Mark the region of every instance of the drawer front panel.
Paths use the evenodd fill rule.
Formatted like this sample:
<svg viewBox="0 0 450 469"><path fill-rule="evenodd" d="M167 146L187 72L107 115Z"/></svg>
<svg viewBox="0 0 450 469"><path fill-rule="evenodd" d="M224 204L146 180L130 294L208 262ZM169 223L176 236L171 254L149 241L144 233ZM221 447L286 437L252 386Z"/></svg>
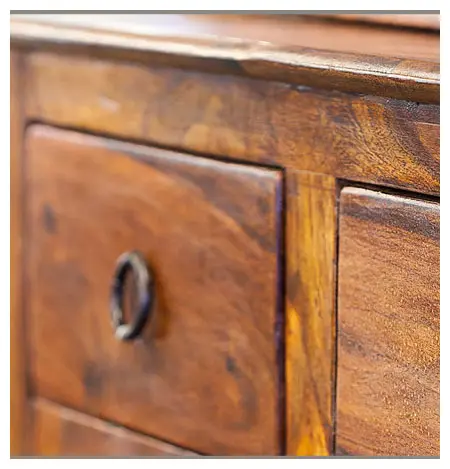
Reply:
<svg viewBox="0 0 450 469"><path fill-rule="evenodd" d="M440 316L439 305L439 204L400 197L348 187L341 194L339 253L338 349L337 392L337 448L340 453L371 455L439 455Z"/></svg>
<svg viewBox="0 0 450 469"><path fill-rule="evenodd" d="M277 358L279 240L281 188L281 172L214 161L35 125L27 134L27 195L29 319L31 347L31 373L37 394L68 406L139 430L198 452L221 454L276 454L279 450L279 373ZM154 271L156 290L155 316L138 339L126 343L115 338L110 318L109 298L116 258L128 250L139 250Z"/></svg>
<svg viewBox="0 0 450 469"><path fill-rule="evenodd" d="M140 435L128 430L59 406L44 400L38 400L32 404L32 416L31 453L36 456L46 456L50 457L59 456L67 457L76 456L80 457L95 456L99 457L168 456L186 457L195 455L149 437Z"/></svg>

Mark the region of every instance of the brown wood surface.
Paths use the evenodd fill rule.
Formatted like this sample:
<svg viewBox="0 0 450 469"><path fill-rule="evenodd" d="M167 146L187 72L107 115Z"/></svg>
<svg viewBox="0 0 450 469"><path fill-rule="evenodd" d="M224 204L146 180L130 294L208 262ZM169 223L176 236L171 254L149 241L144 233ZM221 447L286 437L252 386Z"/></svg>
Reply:
<svg viewBox="0 0 450 469"><path fill-rule="evenodd" d="M191 452L185 451L152 438L135 433L131 431L103 421L63 407L46 400L38 399L33 404L33 427L31 435L31 455L52 457L57 456L70 457L79 456L83 457L94 456L98 457L169 456L183 457L194 456Z"/></svg>
<svg viewBox="0 0 450 469"><path fill-rule="evenodd" d="M348 187L341 192L339 251L339 271L337 403L337 452L343 454L409 456L439 455L440 318L439 291L439 204Z"/></svg>
<svg viewBox="0 0 450 469"><path fill-rule="evenodd" d="M192 68L205 71L247 76L259 79L280 81L304 86L378 95L423 102L440 102L439 36L434 34L369 28L364 25L334 24L307 18L279 16L273 17L240 17L236 15L161 15L139 15L120 17L113 15L33 15L29 17L20 15L12 18L11 33L14 44L21 44L32 49L41 48L80 52L91 56L108 56L147 63Z"/></svg>
<svg viewBox="0 0 450 469"><path fill-rule="evenodd" d="M20 455L24 449L23 445L26 422L26 393L24 331L24 325L22 311L23 302L22 277L22 200L23 196L22 187L22 140L24 124L23 94L24 78L22 72L23 58L20 53L12 51L10 62L10 165L11 197L10 233L11 238L10 281L11 304L10 309L10 350L11 356L10 363L11 367L10 374L10 453L14 456Z"/></svg>
<svg viewBox="0 0 450 469"><path fill-rule="evenodd" d="M280 450L278 340L280 334L277 307L281 203L281 172L215 161L34 125L27 134L27 196L29 304L27 312L30 323L32 372L34 388L38 395L199 452L213 454L277 454ZM154 270L157 289L157 323L147 329L142 340L124 344L113 337L109 314L109 293L115 261L120 254L131 249L141 250Z"/></svg>
<svg viewBox="0 0 450 469"><path fill-rule="evenodd" d="M440 14L434 14L369 14L365 13L363 14L331 14L321 15L322 16L331 17L337 20L352 21L388 25L402 27L420 28L440 31ZM399 35L399 37L406 32L402 30ZM396 47L395 41L391 46ZM384 28L382 32L387 32Z"/></svg>
<svg viewBox="0 0 450 469"><path fill-rule="evenodd" d="M312 49L418 60L440 62L439 45L439 36L423 32L369 27L359 24L346 24L323 21L325 16L336 16L342 19L353 18L393 22L402 20L417 24L434 23L439 25L439 15L302 15L282 14L278 15L204 14L191 14L187 15L173 14L88 14L42 14L37 15L25 14L11 16L13 38L17 22L26 21L34 23L44 23L98 33L105 32L113 32L122 36L142 39L161 38L169 43L174 42L197 44L208 44L212 47L231 43L237 47L244 41L252 41L261 48L261 42L282 46L306 47ZM64 29L68 35L71 30Z"/></svg>
<svg viewBox="0 0 450 469"><path fill-rule="evenodd" d="M291 455L314 456L332 454L332 404L334 385L334 355L335 319L334 312L335 296L336 198L335 180L331 177L311 173L289 172L287 176L286 259L287 264L286 283L286 337L287 453Z"/></svg>
<svg viewBox="0 0 450 469"><path fill-rule="evenodd" d="M150 69L137 66L41 53L29 56L27 75L31 82L28 92L28 118L130 138L150 141L162 146L177 148L190 152L317 172L340 178L402 188L432 194L439 194L439 107L337 93L319 92L303 88L294 88L277 83L267 83L233 77L217 76L170 69Z"/></svg>

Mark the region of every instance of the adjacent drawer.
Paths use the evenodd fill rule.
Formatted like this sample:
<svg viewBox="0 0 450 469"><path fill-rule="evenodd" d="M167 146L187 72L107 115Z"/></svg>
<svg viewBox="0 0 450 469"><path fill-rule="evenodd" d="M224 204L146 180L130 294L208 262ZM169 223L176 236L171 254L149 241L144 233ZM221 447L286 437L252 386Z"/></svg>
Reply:
<svg viewBox="0 0 450 469"><path fill-rule="evenodd" d="M440 308L439 303L439 204L395 196L349 187L341 192L340 216L338 297L337 449L340 454L381 455L439 455Z"/></svg>
<svg viewBox="0 0 450 469"><path fill-rule="evenodd" d="M275 454L279 452L279 369L277 361L280 333L278 288L280 260L281 172L221 162L144 147L42 126L29 128L26 141L27 308L32 384L36 394L70 407L135 429L195 451L213 454ZM155 315L136 340L125 342L115 338L109 311L110 290L117 257L130 250L140 250L154 274L156 289Z"/></svg>

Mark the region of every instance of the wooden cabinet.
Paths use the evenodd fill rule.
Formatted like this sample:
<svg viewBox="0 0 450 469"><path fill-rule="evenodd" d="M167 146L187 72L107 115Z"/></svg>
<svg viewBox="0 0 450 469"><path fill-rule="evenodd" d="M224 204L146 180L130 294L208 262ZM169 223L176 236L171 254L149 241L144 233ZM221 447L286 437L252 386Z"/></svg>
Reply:
<svg viewBox="0 0 450 469"><path fill-rule="evenodd" d="M440 79L439 34L432 29L396 28L391 25L295 15L13 15L11 19L11 455L179 456L202 455L228 456L439 455L439 313Z"/></svg>
<svg viewBox="0 0 450 469"><path fill-rule="evenodd" d="M277 360L277 295L281 190L281 179L278 171L220 162L38 126L29 129L26 139L27 216L29 256L26 264L30 299L26 312L29 328L32 379L38 395L202 452L229 454L279 452L278 423L279 376ZM156 291L156 303L150 323L136 341L129 342L118 341L111 326L110 293L117 258L126 252L136 250L142 253L153 272Z"/></svg>
<svg viewBox="0 0 450 469"><path fill-rule="evenodd" d="M360 189L346 188L341 192L339 243L339 257L337 403L337 449L342 454L413 456L439 455L439 386L440 355L439 312L439 204L416 199Z"/></svg>

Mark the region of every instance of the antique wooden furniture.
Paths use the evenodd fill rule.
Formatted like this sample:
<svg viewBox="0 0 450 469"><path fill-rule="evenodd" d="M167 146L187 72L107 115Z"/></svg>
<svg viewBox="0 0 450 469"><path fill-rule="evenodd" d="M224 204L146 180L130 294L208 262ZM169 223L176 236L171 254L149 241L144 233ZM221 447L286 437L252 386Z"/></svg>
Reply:
<svg viewBox="0 0 450 469"><path fill-rule="evenodd" d="M439 456L439 34L435 31L287 16L193 15L42 15L11 18L11 180L12 184L11 447L12 455L395 455Z"/></svg>

